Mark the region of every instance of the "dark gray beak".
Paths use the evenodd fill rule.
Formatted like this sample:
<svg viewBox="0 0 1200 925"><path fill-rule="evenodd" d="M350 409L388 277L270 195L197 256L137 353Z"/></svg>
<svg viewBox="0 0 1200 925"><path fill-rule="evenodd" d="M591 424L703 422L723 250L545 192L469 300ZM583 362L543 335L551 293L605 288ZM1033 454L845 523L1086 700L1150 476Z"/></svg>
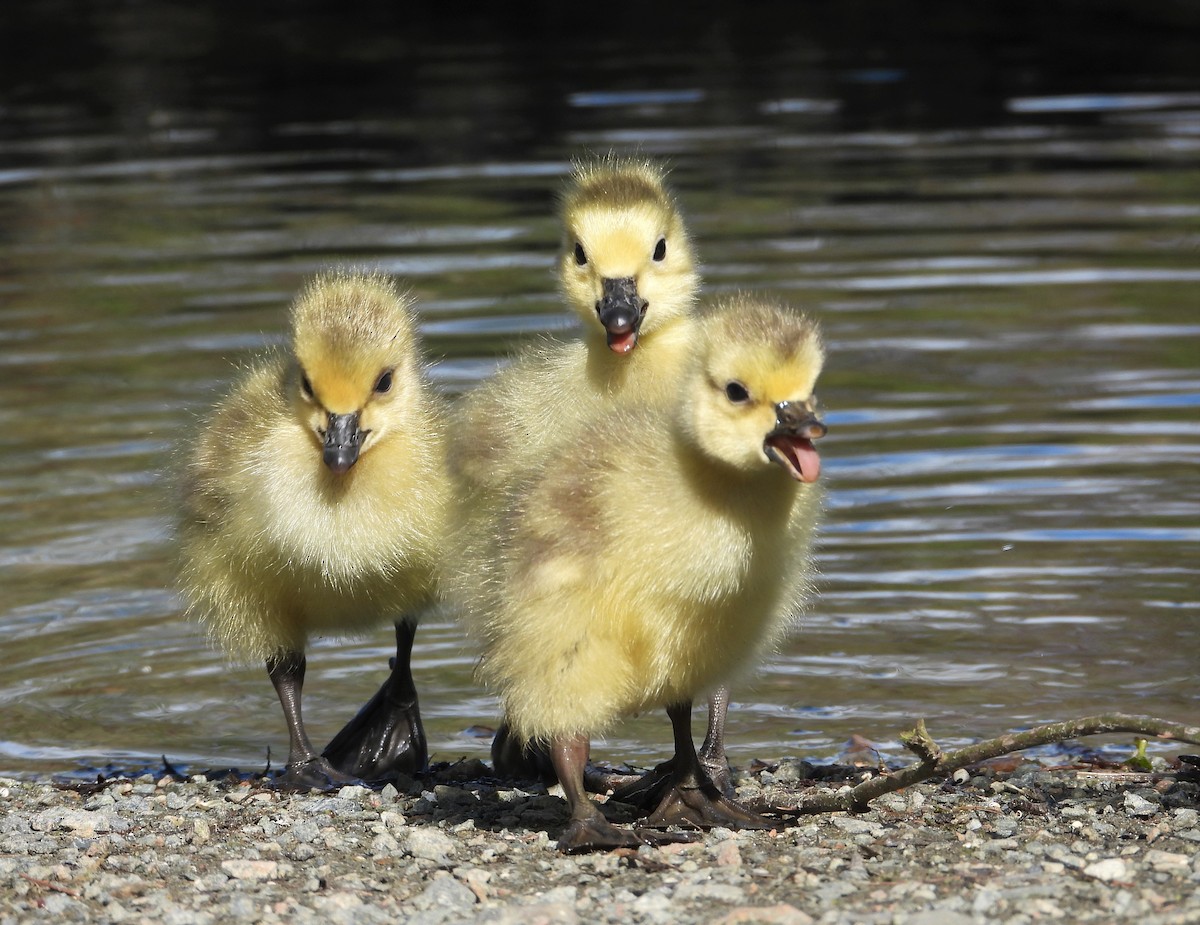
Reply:
<svg viewBox="0 0 1200 925"><path fill-rule="evenodd" d="M776 426L767 436L763 446L764 452L769 460L779 465L796 481L807 483L815 482L819 478L821 467L819 456L811 442L826 435L827 429L807 402L784 402L776 404Z"/></svg>
<svg viewBox="0 0 1200 925"><path fill-rule="evenodd" d="M633 277L621 278L605 278L602 282L603 289L602 298L595 304L600 323L606 329L608 346L615 352L628 353L636 346L638 334L648 303L638 295L636 281Z"/></svg>
<svg viewBox="0 0 1200 925"><path fill-rule="evenodd" d="M328 427L324 434L325 440L323 454L323 463L335 474L345 474L357 461L362 444L367 432L359 429L359 414L355 412L342 415L330 413Z"/></svg>
<svg viewBox="0 0 1200 925"><path fill-rule="evenodd" d="M787 435L812 440L824 437L827 432L827 427L817 416L808 403L783 401L776 405L776 426L771 435L776 436Z"/></svg>

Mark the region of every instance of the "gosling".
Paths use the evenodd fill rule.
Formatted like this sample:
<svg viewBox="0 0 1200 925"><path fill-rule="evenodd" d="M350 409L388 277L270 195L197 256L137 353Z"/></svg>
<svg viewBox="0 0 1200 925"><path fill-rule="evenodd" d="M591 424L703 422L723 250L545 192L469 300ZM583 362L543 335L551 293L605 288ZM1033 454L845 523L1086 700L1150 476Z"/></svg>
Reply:
<svg viewBox="0 0 1200 925"><path fill-rule="evenodd" d="M691 351L692 310L700 284L692 249L680 211L665 184L665 172L651 162L609 156L577 165L560 202L562 238L557 270L562 296L584 325L581 340L531 348L459 402L455 432L470 434L455 446L451 465L463 488L479 496L500 490L527 466L567 420L633 401L664 404L676 394L678 375Z"/></svg>
<svg viewBox="0 0 1200 925"><path fill-rule="evenodd" d="M561 246L556 268L563 298L580 319L584 335L578 341L531 349L462 400L457 409L452 467L462 494L461 509L468 511L495 504L507 485L525 471L562 429L580 417L634 402L665 405L674 396L683 367L692 352L692 312L700 282L682 213L666 185L665 172L653 162L609 156L577 164L560 200ZM553 770L541 748L516 748L503 722L493 742L493 763L498 775L515 778L540 777L553 779ZM449 584L472 584L475 575L449 575ZM487 543L486 537L460 532L461 543Z"/></svg>
<svg viewBox="0 0 1200 925"><path fill-rule="evenodd" d="M484 643L479 676L498 691L517 741L548 741L550 759L570 806L570 819L558 847L568 852L637 845L645 836L610 825L583 791L590 739L626 715L663 705L673 725L675 748L669 788L645 826L766 827L775 824L725 797L704 774L690 733L692 699L749 669L785 631L809 594L808 563L818 508L819 458L811 442L827 431L815 411L813 390L825 358L817 323L780 305L743 296L722 302L699 322L696 355L672 407L608 408L561 429L558 444L505 493L504 504L480 509L470 529L489 540L472 548L462 568L480 578L463 604L468 623Z"/></svg>
<svg viewBox="0 0 1200 925"><path fill-rule="evenodd" d="M382 275L336 271L317 276L293 302L289 347L249 368L206 420L185 462L180 582L189 615L199 618L230 656L241 662L264 662L282 706L290 738L287 767L277 784L295 789L323 788L352 779L374 780L424 768L428 752L409 662L417 617L435 598L434 564L442 554L450 488L445 462L444 410L425 376L411 301ZM390 677L373 699L320 755L305 730L300 707L308 641L316 634L360 634L387 620L395 621L397 649Z"/></svg>

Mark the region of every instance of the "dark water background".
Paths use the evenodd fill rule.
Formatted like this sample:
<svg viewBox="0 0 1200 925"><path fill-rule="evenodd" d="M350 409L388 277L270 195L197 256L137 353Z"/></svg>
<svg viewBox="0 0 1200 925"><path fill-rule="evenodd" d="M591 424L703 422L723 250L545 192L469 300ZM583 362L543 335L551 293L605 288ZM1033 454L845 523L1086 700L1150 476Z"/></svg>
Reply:
<svg viewBox="0 0 1200 925"><path fill-rule="evenodd" d="M706 294L747 287L785 295L821 317L832 349L821 392L832 430L823 447L830 506L820 549L821 597L793 642L736 696L729 733L732 758L833 755L852 732L890 747L917 716L947 745L1037 722L1116 708L1200 722L1200 13L1192 3L751 4L723 14L698 5L684 22L644 4L540 8L482 18L382 3L220 3L6 3L0 25L0 772L29 774L148 762L255 767L287 750L278 704L261 668L231 668L178 613L162 472L174 447L250 354L278 338L286 302L310 273L338 262L383 268L408 280L423 304L427 342L447 392L468 388L525 338L571 328L553 290L554 197L572 158L586 151L637 151L666 159L703 261ZM495 702L471 682L473 651L450 620L428 624L418 638L416 670L435 759L484 754ZM390 645L386 629L366 640L322 642L311 654L306 709L316 739L325 739L377 686ZM646 762L670 752L665 718L645 716L624 725L599 754Z"/></svg>

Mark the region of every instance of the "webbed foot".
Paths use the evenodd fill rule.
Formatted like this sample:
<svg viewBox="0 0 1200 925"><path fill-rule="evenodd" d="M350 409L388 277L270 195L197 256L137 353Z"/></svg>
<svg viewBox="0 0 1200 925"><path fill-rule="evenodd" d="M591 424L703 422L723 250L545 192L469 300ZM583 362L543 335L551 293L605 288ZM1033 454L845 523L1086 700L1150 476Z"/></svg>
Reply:
<svg viewBox="0 0 1200 925"><path fill-rule="evenodd" d="M289 765L284 772L270 782L269 786L276 790L306 792L310 790L331 791L350 784L362 784L361 780L338 770L323 757L315 757L299 764Z"/></svg>
<svg viewBox="0 0 1200 925"><path fill-rule="evenodd" d="M418 697L411 669L411 656L416 626L407 620L395 624L396 656L388 661L391 671L388 678L372 698L332 740L322 753L339 771L369 781L389 780L400 774L411 775L424 771L428 762L428 746L419 711Z"/></svg>
<svg viewBox="0 0 1200 925"><path fill-rule="evenodd" d="M425 769L428 759L427 743L420 715L416 692L412 687L407 664L397 667L397 661L392 659L392 674L371 699L330 742L323 751L323 757L340 772L367 781L387 780L399 774L412 775Z"/></svg>
<svg viewBox="0 0 1200 925"><path fill-rule="evenodd" d="M585 819L571 819L556 845L562 853L575 854L596 851L603 851L627 847L636 848L645 843L634 831L617 827L599 818Z"/></svg>
<svg viewBox="0 0 1200 925"><path fill-rule="evenodd" d="M648 813L660 805L666 793L674 784L674 760L671 759L658 765L650 771L640 776L618 775L611 775L607 780L612 791L610 799L636 807Z"/></svg>
<svg viewBox="0 0 1200 925"><path fill-rule="evenodd" d="M622 848L637 848L643 845L658 846L666 844L691 842L695 837L688 833L672 833L657 831L647 831L638 826L631 829L620 828L598 817L586 819L572 819L558 841L557 846L560 851L570 854L612 850Z"/></svg>
<svg viewBox="0 0 1200 925"><path fill-rule="evenodd" d="M673 825L706 829L716 827L724 827L734 829L770 829L779 827L780 823L750 810L720 793L712 784L706 782L698 786L677 785L668 791L657 808L642 824L654 828L663 828Z"/></svg>
<svg viewBox="0 0 1200 925"><path fill-rule="evenodd" d="M509 780L537 780L549 786L557 782L557 777L550 755L549 747L545 743L534 740L524 742L514 734L507 721L502 721L495 734L491 748L491 754L495 776Z"/></svg>

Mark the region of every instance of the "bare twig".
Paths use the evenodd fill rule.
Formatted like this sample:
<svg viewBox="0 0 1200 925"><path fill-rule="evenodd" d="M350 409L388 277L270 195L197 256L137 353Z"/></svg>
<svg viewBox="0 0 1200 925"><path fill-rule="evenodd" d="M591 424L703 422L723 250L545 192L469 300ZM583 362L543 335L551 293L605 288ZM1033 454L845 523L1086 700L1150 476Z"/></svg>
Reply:
<svg viewBox="0 0 1200 925"><path fill-rule="evenodd" d="M21 872L20 877L37 886L44 889L65 894L74 898L78 898L80 893L64 886L50 881L35 878Z"/></svg>
<svg viewBox="0 0 1200 925"><path fill-rule="evenodd" d="M919 758L918 762L886 775L875 777L849 789L831 793L819 793L804 797L793 811L798 814L813 814L837 811L864 812L871 801L883 795L936 776L944 776L958 769L986 760L1025 749L1067 740L1081 736L1118 732L1126 732L1200 745L1200 727L1182 725L1151 717L1116 713L1104 714L1044 725L981 742L944 754L926 731L924 720L919 720L914 730L901 735L902 743Z"/></svg>

